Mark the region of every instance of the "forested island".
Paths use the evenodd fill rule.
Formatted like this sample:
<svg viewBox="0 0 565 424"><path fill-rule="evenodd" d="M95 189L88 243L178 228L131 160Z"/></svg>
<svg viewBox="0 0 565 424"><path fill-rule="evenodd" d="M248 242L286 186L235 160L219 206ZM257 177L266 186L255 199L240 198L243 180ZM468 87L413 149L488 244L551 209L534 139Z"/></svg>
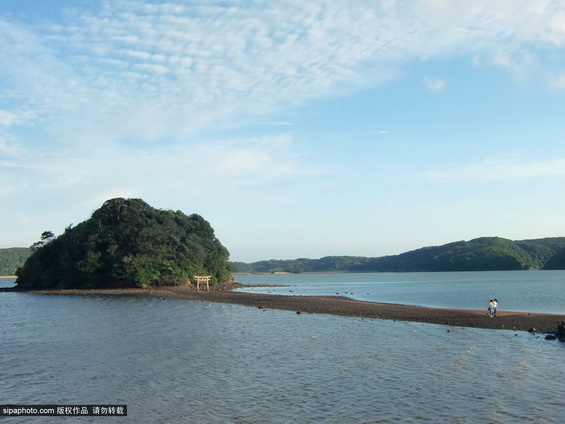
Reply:
<svg viewBox="0 0 565 424"><path fill-rule="evenodd" d="M157 210L140 199L115 198L107 201L87 220L74 227L70 226L57 238L50 230L43 233L40 240L31 247L32 252L21 268L16 271L18 289L93 289L97 288L173 286L191 283L195 275L210 275L212 284L231 280L231 276L228 251L215 236L211 225L198 214L186 215L182 211Z"/></svg>
<svg viewBox="0 0 565 424"><path fill-rule="evenodd" d="M238 273L263 273L286 272L290 273L313 272L425 272L470 271L522 270L537 269L565 269L565 237L547 238L516 241L498 237L483 237L467 241L459 241L439 246L426 247L396 255L380 257L332 256L315 259L268 260L251 263L232 262L232 271Z"/></svg>

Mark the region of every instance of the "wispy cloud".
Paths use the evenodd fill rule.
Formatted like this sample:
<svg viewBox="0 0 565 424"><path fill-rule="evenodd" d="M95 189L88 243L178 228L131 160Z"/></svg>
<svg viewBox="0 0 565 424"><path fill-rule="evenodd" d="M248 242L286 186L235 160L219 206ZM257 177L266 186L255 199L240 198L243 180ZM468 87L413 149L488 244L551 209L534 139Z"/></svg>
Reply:
<svg viewBox="0 0 565 424"><path fill-rule="evenodd" d="M89 151L70 151L66 153L42 151L4 151L12 155L9 165L20 169L27 177L20 181L12 180L13 188L22 189L28 184L35 184L37 189L47 193L57 189L64 190L66 198L78 201L89 199L95 205L109 197L108 186L114 195L139 197L143 194L164 200L173 196L218 196L227 202L257 199L261 197L259 188L286 180L297 180L324 174L323 168L303 167L302 158L291 137L283 134L278 136L246 139L233 139L210 141L158 148L138 149L126 146L113 145L101 150L94 145ZM8 165L0 162L0 168ZM0 153L3 145L0 138Z"/></svg>
<svg viewBox="0 0 565 424"><path fill-rule="evenodd" d="M422 81L427 88L433 91L441 91L445 89L447 85L447 81L443 79L434 78L428 77L424 77Z"/></svg>
<svg viewBox="0 0 565 424"><path fill-rule="evenodd" d="M364 131L354 132L347 134L350 136L372 136L377 135L381 136L389 133L389 131L387 130L380 130L378 131Z"/></svg>
<svg viewBox="0 0 565 424"><path fill-rule="evenodd" d="M537 160L538 161L512 158L490 158L481 162L473 163L448 169L438 170L432 170L411 174L410 175L435 181L444 182L490 182L499 181L520 180L550 177L565 178L565 159Z"/></svg>
<svg viewBox="0 0 565 424"><path fill-rule="evenodd" d="M553 80L551 83L551 87L558 89L565 89L565 75L561 75Z"/></svg>
<svg viewBox="0 0 565 424"><path fill-rule="evenodd" d="M11 112L4 111L0 110L0 125L9 126L17 122L17 115Z"/></svg>
<svg viewBox="0 0 565 424"><path fill-rule="evenodd" d="M65 127L60 137L70 138L69 125L77 116L90 118L92 130L97 127L111 128L115 138L131 137L149 140L173 134L190 135L212 124L236 118L239 114L264 114L279 107L390 79L403 62L458 51L484 57L496 47L491 63L516 69L535 54L536 45L565 45L564 19L558 1L533 2L525 1L495 3L488 1L468 2L424 1L401 5L394 2L344 2L283 0L272 5L252 1L247 3L181 2L150 3L134 0L103 1L97 13L77 9L69 14L66 22L32 27L0 20L0 41L5 47L0 54L1 75L9 80L16 94L11 100L14 107L29 107L41 122L50 121L53 132ZM431 90L445 89L445 80L427 77L424 82ZM522 44L518 61L516 46Z"/></svg>
<svg viewBox="0 0 565 424"><path fill-rule="evenodd" d="M295 125L291 122L283 121L271 121L267 122L263 122L259 125L268 126L291 126Z"/></svg>

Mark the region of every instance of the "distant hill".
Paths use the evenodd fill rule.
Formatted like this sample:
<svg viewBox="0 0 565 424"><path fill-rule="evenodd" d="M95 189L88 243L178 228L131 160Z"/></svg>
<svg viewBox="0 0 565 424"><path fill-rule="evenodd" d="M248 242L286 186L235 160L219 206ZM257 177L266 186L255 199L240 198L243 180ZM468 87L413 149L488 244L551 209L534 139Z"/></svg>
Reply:
<svg viewBox="0 0 565 424"><path fill-rule="evenodd" d="M197 214L186 215L180 211L157 210L140 199L115 198L107 201L87 220L74 227L69 227L58 237L48 231L43 233L40 241L32 246L33 253L17 272L17 287L21 289L133 287L181 285L192 281L195 275L212 275L212 284L230 281L231 275L227 260L229 253L216 237L210 224Z"/></svg>
<svg viewBox="0 0 565 424"><path fill-rule="evenodd" d="M565 270L565 248L559 251L545 264L544 269L549 270Z"/></svg>
<svg viewBox="0 0 565 424"><path fill-rule="evenodd" d="M23 265L27 258L31 255L32 251L28 248L4 248L0 250L0 276L11 276L15 275L17 268Z"/></svg>
<svg viewBox="0 0 565 424"><path fill-rule="evenodd" d="M421 272L466 271L521 270L543 268L552 257L565 248L565 237L515 241L498 237L484 237L466 241L459 241L439 246L426 247L396 255L372 258L352 256L332 256L319 259L270 260L251 263L232 262L232 272L270 273L275 272L289 272L293 273L308 272Z"/></svg>

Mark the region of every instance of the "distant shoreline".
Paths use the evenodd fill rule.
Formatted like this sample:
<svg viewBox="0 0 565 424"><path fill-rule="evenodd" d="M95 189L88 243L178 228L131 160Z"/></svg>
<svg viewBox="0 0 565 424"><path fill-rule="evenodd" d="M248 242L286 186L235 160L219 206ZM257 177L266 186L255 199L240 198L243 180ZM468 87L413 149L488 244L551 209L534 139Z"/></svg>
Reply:
<svg viewBox="0 0 565 424"><path fill-rule="evenodd" d="M444 325L449 326L536 332L541 333L556 333L560 324L565 321L565 315L506 311L498 311L495 318L488 317L486 310L445 309L406 305L360 301L338 296L292 296L238 292L230 289L242 285L228 285L211 291L197 291L193 288L185 286L169 287L112 289L74 290L49 290L22 292L27 293L54 295L113 295L122 296L126 295L149 296L160 298L173 298L243 305L263 309L271 309L290 310L299 313L329 314L354 317L416 322ZM17 291L13 289L0 289L4 292Z"/></svg>
<svg viewBox="0 0 565 424"><path fill-rule="evenodd" d="M308 274L306 275L315 274L347 274L364 273L367 271L311 271L299 272L299 273L280 271L275 272L232 272L232 275L274 275L272 276L281 275L299 275Z"/></svg>

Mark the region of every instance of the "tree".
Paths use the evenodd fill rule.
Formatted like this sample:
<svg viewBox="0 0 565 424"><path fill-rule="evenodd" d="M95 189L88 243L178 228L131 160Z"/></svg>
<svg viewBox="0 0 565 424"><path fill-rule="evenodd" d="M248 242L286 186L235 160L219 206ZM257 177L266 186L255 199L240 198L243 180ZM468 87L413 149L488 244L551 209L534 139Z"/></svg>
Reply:
<svg viewBox="0 0 565 424"><path fill-rule="evenodd" d="M40 241L34 243L30 248L33 252L44 246L54 239L55 238L55 234L53 232L49 231L44 231L41 236L41 237Z"/></svg>

